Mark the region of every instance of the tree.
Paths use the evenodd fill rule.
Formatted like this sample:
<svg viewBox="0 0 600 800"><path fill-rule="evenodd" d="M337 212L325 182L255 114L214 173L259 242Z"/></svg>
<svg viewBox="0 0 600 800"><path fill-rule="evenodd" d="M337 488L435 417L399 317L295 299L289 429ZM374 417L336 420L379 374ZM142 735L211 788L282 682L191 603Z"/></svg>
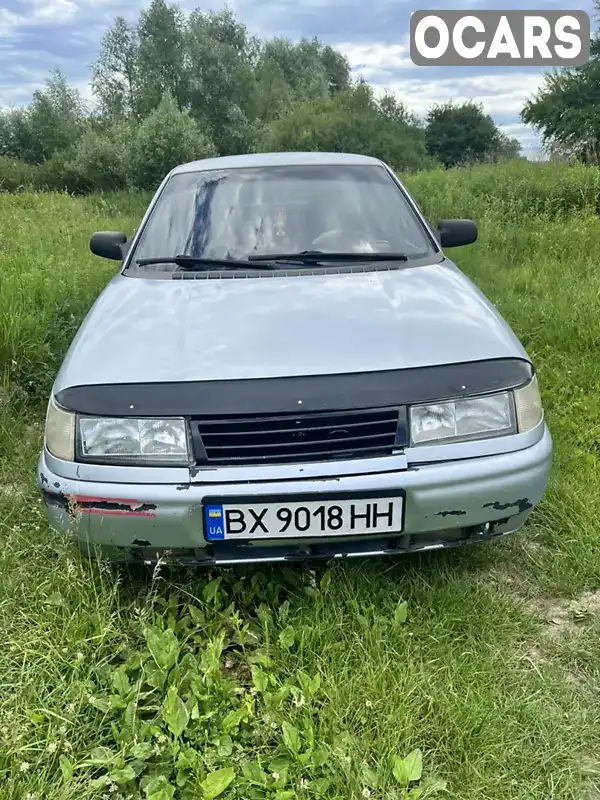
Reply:
<svg viewBox="0 0 600 800"><path fill-rule="evenodd" d="M272 123L266 142L266 149L271 150L348 152L376 156L399 170L414 170L430 165L432 161L426 155L424 130L400 104L390 98L377 102L370 87L365 84L360 84L332 98L311 101L298 105L289 113Z"/></svg>
<svg viewBox="0 0 600 800"><path fill-rule="evenodd" d="M441 105L434 105L427 114L425 131L427 152L448 167L486 160L496 152L499 142L499 132L491 117L485 114L481 105L470 101L459 104L451 102Z"/></svg>
<svg viewBox="0 0 600 800"><path fill-rule="evenodd" d="M262 52L254 73L257 84L255 111L257 117L266 122L275 119L291 107L292 101L291 92L282 67L272 55Z"/></svg>
<svg viewBox="0 0 600 800"><path fill-rule="evenodd" d="M102 111L109 118L139 117L139 106L137 97L140 81L138 62L139 39L136 27L131 27L121 15L103 37L98 60L94 63L91 84L93 92L99 100Z"/></svg>
<svg viewBox="0 0 600 800"><path fill-rule="evenodd" d="M130 144L128 159L130 167L132 184L142 189L154 189L174 166L196 159L216 155L214 146L207 136L203 135L196 123L186 111L181 111L173 97L166 91L159 105L139 126Z"/></svg>
<svg viewBox="0 0 600 800"><path fill-rule="evenodd" d="M139 41L136 60L138 78L137 101L140 114L144 117L158 106L165 92L169 92L180 110L186 106L188 98L188 75L186 69L185 36L185 18L179 6L168 4L163 0L152 0L150 6L141 12L137 30Z"/></svg>
<svg viewBox="0 0 600 800"><path fill-rule="evenodd" d="M385 118L397 124L404 125L420 126L416 117L410 113L404 104L398 101L393 94L386 92L379 102L379 111Z"/></svg>
<svg viewBox="0 0 600 800"><path fill-rule="evenodd" d="M81 133L85 124L86 110L78 90L68 85L63 75L57 70L52 70L44 90L36 90L33 94L33 101L28 110L28 122L32 136L39 144L40 161L50 156L56 151L65 149L72 145Z"/></svg>
<svg viewBox="0 0 600 800"><path fill-rule="evenodd" d="M0 157L14 157L12 136L13 136L11 116L11 111L0 111Z"/></svg>
<svg viewBox="0 0 600 800"><path fill-rule="evenodd" d="M595 31L590 44L590 59L587 64L576 68L566 68L545 74L543 85L534 97L526 103L521 113L521 119L540 133L546 150L566 159L574 157L588 163L600 164L600 31ZM600 15L600 0L594 0L597 19Z"/></svg>
<svg viewBox="0 0 600 800"><path fill-rule="evenodd" d="M351 74L350 64L346 56L327 45L325 46L320 46L320 56L327 78L329 92L332 96L341 92L348 91L351 86L350 74Z"/></svg>
<svg viewBox="0 0 600 800"><path fill-rule="evenodd" d="M495 144L491 154L493 160L500 161L512 160L521 157L521 142L516 138L510 137L498 130Z"/></svg>
<svg viewBox="0 0 600 800"><path fill-rule="evenodd" d="M45 89L34 90L32 103L26 108L9 110L0 116L0 153L31 163L40 163L51 157L54 152L67 149L75 142L83 130L87 113L79 92L74 88L68 85L64 77L58 70L53 70L46 82Z"/></svg>
<svg viewBox="0 0 600 800"><path fill-rule="evenodd" d="M39 159L39 147L35 141L27 119L28 115L27 108L12 108L0 113L0 154L15 159L19 159L31 163Z"/></svg>
<svg viewBox="0 0 600 800"><path fill-rule="evenodd" d="M253 121L256 116L256 82L254 74L254 64L258 47L257 41L249 36L244 25L236 21L230 10L206 13L196 10L190 16L187 28L186 40L189 64L189 106L191 115L208 130L219 152L223 154L242 153L252 149L255 135Z"/></svg>
<svg viewBox="0 0 600 800"><path fill-rule="evenodd" d="M562 70L545 75L543 85L534 98L526 103L521 113L522 120L533 127L541 134L543 143L547 149L559 149L587 163L598 163L600 154L600 59L596 56L582 67Z"/></svg>
<svg viewBox="0 0 600 800"><path fill-rule="evenodd" d="M258 115L262 120L269 121L275 119L298 103L319 99L324 99L346 90L350 87L350 68L347 59L329 47L322 45L316 37L311 40L303 39L295 45L285 38L277 37L263 43L256 67L256 77L258 85Z"/></svg>

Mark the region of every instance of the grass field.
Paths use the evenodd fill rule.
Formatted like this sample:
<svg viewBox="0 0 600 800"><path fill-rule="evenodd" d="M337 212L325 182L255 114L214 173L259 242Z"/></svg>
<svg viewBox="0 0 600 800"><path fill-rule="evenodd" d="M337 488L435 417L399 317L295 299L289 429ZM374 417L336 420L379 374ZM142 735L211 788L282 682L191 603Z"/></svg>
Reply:
<svg viewBox="0 0 600 800"><path fill-rule="evenodd" d="M47 527L35 484L35 464L41 441L44 406L56 367L82 316L115 267L88 254L88 236L96 229L134 230L147 199L137 196L0 195L0 598L0 800L86 800L90 798L272 798L455 798L462 800L600 800L600 268L599 172L593 169L520 164L414 176L407 182L429 217L471 216L481 225L478 244L455 252L456 261L500 308L536 362L556 452L547 498L521 533L504 543L401 559L338 563L314 567L127 573L84 562Z"/></svg>

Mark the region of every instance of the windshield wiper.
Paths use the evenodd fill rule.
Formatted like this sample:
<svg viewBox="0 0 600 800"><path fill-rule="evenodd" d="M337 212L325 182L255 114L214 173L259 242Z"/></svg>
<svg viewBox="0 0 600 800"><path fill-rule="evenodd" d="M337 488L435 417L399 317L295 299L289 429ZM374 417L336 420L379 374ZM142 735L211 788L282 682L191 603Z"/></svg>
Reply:
<svg viewBox="0 0 600 800"><path fill-rule="evenodd" d="M262 255L256 254L252 254L248 256L248 261L257 261L290 262L297 261L308 264L315 264L326 261L331 262L353 262L357 263L377 261L408 261L408 256L403 253L360 252L356 253L340 253L324 252L316 250L308 250L295 253L289 253L267 254Z"/></svg>
<svg viewBox="0 0 600 800"><path fill-rule="evenodd" d="M383 253L379 252L367 253L363 252L355 253L334 253L315 250L307 250L295 253L259 254L250 254L246 260L238 259L220 259L197 257L186 255L180 255L165 257L142 258L136 261L137 266L146 266L164 264L176 264L181 270L198 271L214 269L241 270L253 269L278 270L278 264L299 262L303 264L317 264L324 262L360 263L378 261L408 261L408 256L403 253Z"/></svg>
<svg viewBox="0 0 600 800"><path fill-rule="evenodd" d="M183 270L197 271L208 270L214 268L232 270L264 269L269 270L275 270L279 268L275 265L270 263L260 264L252 263L263 259L253 259L253 262L243 260L227 259L219 259L196 257L185 255L178 255L171 257L159 257L138 259L135 263L139 266L145 266L163 264L174 264L178 266Z"/></svg>

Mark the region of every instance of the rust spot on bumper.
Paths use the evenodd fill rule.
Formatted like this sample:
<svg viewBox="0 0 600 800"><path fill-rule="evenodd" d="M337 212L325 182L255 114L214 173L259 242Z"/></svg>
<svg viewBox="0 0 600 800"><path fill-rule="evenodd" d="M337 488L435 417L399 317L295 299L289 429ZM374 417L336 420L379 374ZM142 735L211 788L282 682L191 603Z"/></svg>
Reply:
<svg viewBox="0 0 600 800"><path fill-rule="evenodd" d="M43 500L46 506L53 506L68 511L69 509L68 499L60 492L52 492L43 488L41 492Z"/></svg>
<svg viewBox="0 0 600 800"><path fill-rule="evenodd" d="M146 517L155 518L156 514L151 512L132 510L123 510L107 508L100 508L91 507L87 508L78 509L83 513L94 514L106 516L108 515L134 517Z"/></svg>
<svg viewBox="0 0 600 800"><path fill-rule="evenodd" d="M443 517L450 516L459 516L466 515L467 512L463 510L448 510L444 511L436 512L435 516L439 516Z"/></svg>
<svg viewBox="0 0 600 800"><path fill-rule="evenodd" d="M533 508L533 504L526 497L513 502L501 503L497 501L484 504L481 508L489 508L496 511L503 511L514 508L517 510L517 513L522 513Z"/></svg>
<svg viewBox="0 0 600 800"><path fill-rule="evenodd" d="M68 499L72 506L71 510L91 514L122 516L148 517L155 518L156 504L146 503L133 499L110 499L99 497L83 495L71 495Z"/></svg>

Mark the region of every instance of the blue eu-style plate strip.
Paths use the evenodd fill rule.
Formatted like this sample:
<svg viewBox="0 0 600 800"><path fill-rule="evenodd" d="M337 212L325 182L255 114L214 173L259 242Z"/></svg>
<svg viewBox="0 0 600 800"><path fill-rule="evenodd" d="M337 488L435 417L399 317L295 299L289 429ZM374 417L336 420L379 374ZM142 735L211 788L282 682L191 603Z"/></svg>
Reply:
<svg viewBox="0 0 600 800"><path fill-rule="evenodd" d="M206 539L210 541L216 541L223 540L225 535L224 518L223 509L222 505L208 505L204 507L204 522Z"/></svg>

